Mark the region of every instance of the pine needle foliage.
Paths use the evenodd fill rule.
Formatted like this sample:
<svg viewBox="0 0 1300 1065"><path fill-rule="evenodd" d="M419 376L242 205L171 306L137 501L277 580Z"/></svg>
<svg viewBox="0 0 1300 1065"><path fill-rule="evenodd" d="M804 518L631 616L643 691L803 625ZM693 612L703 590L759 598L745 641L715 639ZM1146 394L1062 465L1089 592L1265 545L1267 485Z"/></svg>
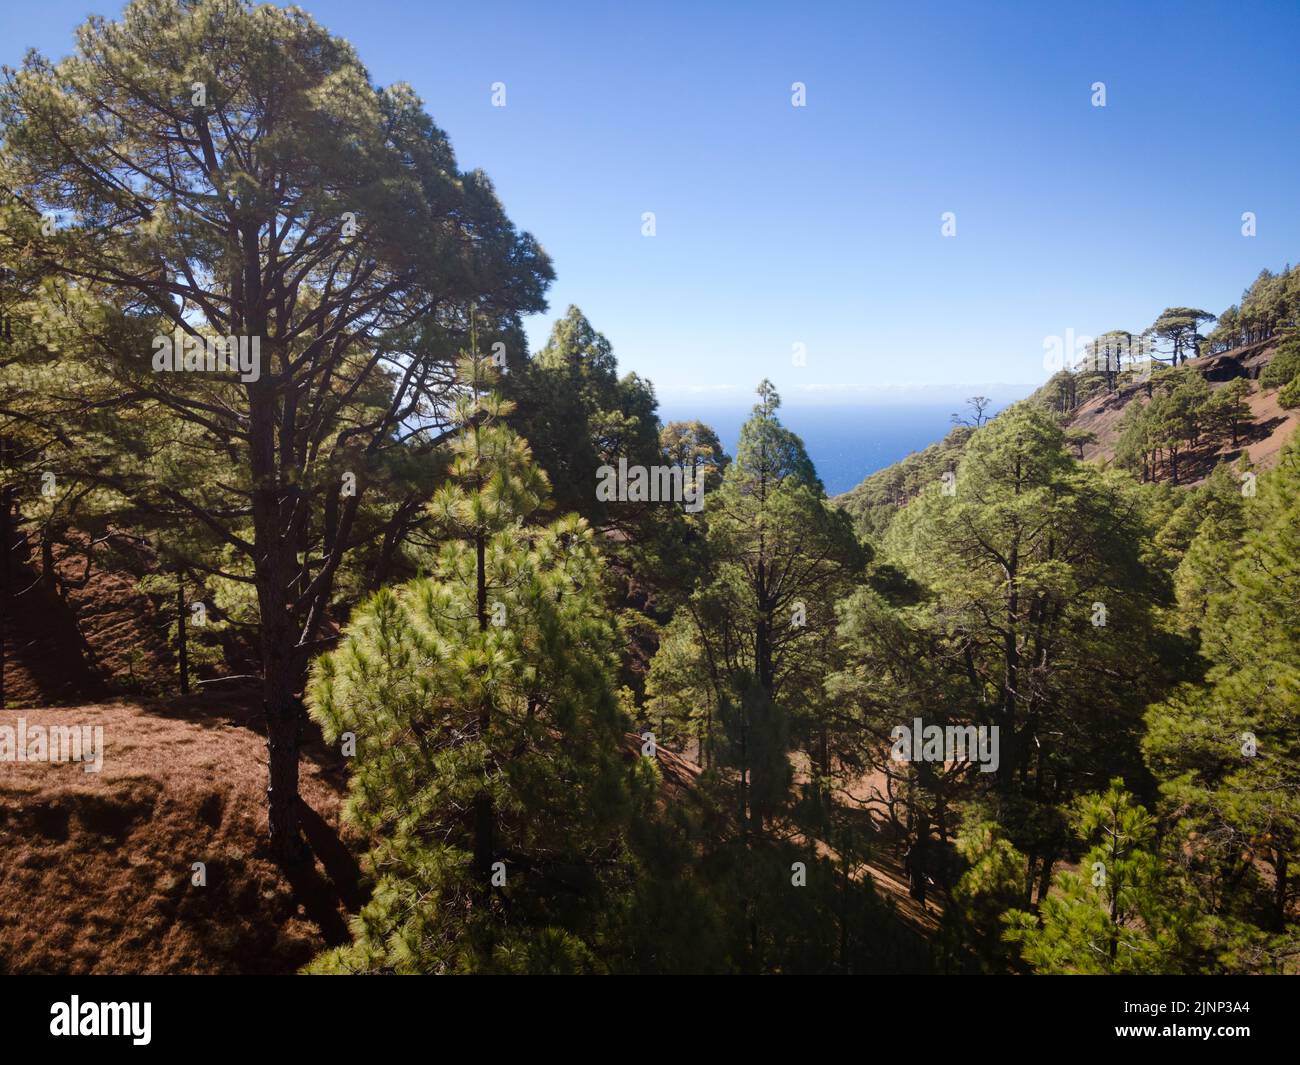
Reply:
<svg viewBox="0 0 1300 1065"><path fill-rule="evenodd" d="M541 526L527 524L545 505L549 488L525 441L504 423L511 407L491 387L494 368L473 349L461 362L449 481L433 498L428 513L446 537L433 574L376 594L357 611L340 646L315 664L309 691L309 710L332 743L353 732L357 745L346 817L374 841L368 859L374 895L355 922L355 941L316 960L315 972L587 971L604 968L610 922L629 872L623 837L632 809L633 778L619 753L624 727L612 682L614 631L600 594L601 564L589 526L573 514Z"/></svg>

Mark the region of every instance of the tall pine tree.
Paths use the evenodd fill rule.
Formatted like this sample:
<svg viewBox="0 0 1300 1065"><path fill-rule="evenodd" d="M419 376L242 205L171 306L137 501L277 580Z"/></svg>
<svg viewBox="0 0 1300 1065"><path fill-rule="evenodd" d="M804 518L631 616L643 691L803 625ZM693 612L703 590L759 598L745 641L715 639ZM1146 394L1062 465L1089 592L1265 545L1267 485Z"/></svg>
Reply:
<svg viewBox="0 0 1300 1065"><path fill-rule="evenodd" d="M309 693L310 711L332 743L351 732L357 738L347 816L374 840L368 862L376 883L373 897L355 923L356 941L318 960L317 971L576 971L602 967L602 944L630 869L624 839L633 800L633 783L619 751L625 726L612 685L614 630L601 598L601 560L586 522L572 514L542 527L525 524L546 503L547 483L524 441L503 423L511 406L487 388L492 369L474 352L460 367L464 394L456 401L450 482L435 495L428 512L448 537L432 575L375 595L358 610L340 647L316 663Z"/></svg>

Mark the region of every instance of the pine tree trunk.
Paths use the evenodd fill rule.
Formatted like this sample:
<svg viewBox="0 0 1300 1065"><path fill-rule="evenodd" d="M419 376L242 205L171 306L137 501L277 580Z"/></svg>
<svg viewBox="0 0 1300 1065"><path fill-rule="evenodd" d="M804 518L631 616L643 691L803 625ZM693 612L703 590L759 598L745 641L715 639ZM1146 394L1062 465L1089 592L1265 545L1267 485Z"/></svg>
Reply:
<svg viewBox="0 0 1300 1065"><path fill-rule="evenodd" d="M475 798L473 803L474 837L474 864L480 892L485 899L490 894L493 854L494 816L492 800L484 781L484 787ZM476 532L475 542L476 554L476 598L478 627L480 632L486 632L488 624L485 557L486 533L481 529ZM480 741L487 747L491 720L491 707L485 696L480 704L478 721Z"/></svg>
<svg viewBox="0 0 1300 1065"><path fill-rule="evenodd" d="M178 570L176 592L178 665L180 678L180 695L188 695L190 690L189 683L187 637L183 574Z"/></svg>
<svg viewBox="0 0 1300 1065"><path fill-rule="evenodd" d="M292 863L302 860L307 852L300 833L298 808L299 796L299 755L302 707L296 693L299 678L298 657L287 611L263 608L262 629L264 712L266 721L269 771L268 816L272 850L279 861Z"/></svg>
<svg viewBox="0 0 1300 1065"><path fill-rule="evenodd" d="M264 704L268 735L269 779L268 792L268 818L272 851L280 861L298 862L306 855L299 829L298 801L300 720L297 699L272 685L272 690Z"/></svg>
<svg viewBox="0 0 1300 1065"><path fill-rule="evenodd" d="M6 706L6 675L5 671L6 645L6 626L10 605L11 575L11 558L13 550L13 489L7 486L0 490L0 556L0 711ZM0 440L0 457L7 456L9 445L8 440Z"/></svg>
<svg viewBox="0 0 1300 1065"><path fill-rule="evenodd" d="M46 587L53 591L57 592L56 575L53 554L53 543L49 535L49 529L42 532L41 545L42 571L42 581Z"/></svg>
<svg viewBox="0 0 1300 1065"><path fill-rule="evenodd" d="M1119 902L1121 887L1118 877L1116 877L1111 885L1109 958L1113 966L1117 957L1119 937Z"/></svg>
<svg viewBox="0 0 1300 1065"><path fill-rule="evenodd" d="M1289 864L1286 852L1278 849L1274 863L1275 882L1273 930L1279 933L1285 931L1288 891Z"/></svg>
<svg viewBox="0 0 1300 1065"><path fill-rule="evenodd" d="M998 776L999 790L1004 794L1011 794L1018 762L1017 713L1016 698L1019 682L1020 655L1017 640L1019 619L1018 572L1018 546L1011 551L1006 574L1009 591L1006 603L1006 628L1003 639L1004 675L1001 712L1001 732L1004 757L1000 761Z"/></svg>
<svg viewBox="0 0 1300 1065"><path fill-rule="evenodd" d="M272 853L279 862L289 864L303 860L307 852L300 833L298 806L299 749L302 708L296 694L301 679L300 654L290 612L295 563L291 544L287 544L280 507L280 479L276 468L275 419L276 406L270 380L264 376L250 395L250 455L253 480L252 504L254 525L255 579L259 605L264 717L266 722L269 773L268 796L268 821Z"/></svg>
<svg viewBox="0 0 1300 1065"><path fill-rule="evenodd" d="M842 972L848 972L847 959L848 925L851 857L851 843L847 829L841 842L842 856L842 872L840 896L839 963Z"/></svg>
<svg viewBox="0 0 1300 1065"><path fill-rule="evenodd" d="M820 824L825 825L829 823L830 809L830 797L827 784L830 774L830 762L828 729L823 725L820 730L819 743L819 778L816 787L817 810Z"/></svg>
<svg viewBox="0 0 1300 1065"><path fill-rule="evenodd" d="M1054 868L1055 860L1054 854L1049 851L1042 856L1042 865L1039 877L1037 899L1039 906L1046 899L1051 886L1052 873Z"/></svg>

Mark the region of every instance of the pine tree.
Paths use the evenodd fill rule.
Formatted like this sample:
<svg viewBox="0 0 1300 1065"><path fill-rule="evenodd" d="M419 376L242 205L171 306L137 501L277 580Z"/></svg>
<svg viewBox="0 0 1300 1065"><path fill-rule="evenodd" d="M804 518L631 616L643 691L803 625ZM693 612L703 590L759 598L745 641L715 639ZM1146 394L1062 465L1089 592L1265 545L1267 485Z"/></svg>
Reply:
<svg viewBox="0 0 1300 1065"><path fill-rule="evenodd" d="M980 720L971 700L962 659L949 644L945 618L930 601L894 602L873 587L860 588L839 604L839 666L826 682L839 737L839 761L856 776L877 775L884 780L885 813L895 849L902 850L912 896L924 902L931 880L949 887L944 850L955 830L959 804L973 789L975 752L970 752L968 762L940 763L893 759L893 729L922 718L926 725L964 727Z"/></svg>
<svg viewBox="0 0 1300 1065"><path fill-rule="evenodd" d="M709 495L720 487L723 475L730 459L726 454L716 432L709 426L698 420L672 422L664 426L660 433L660 445L664 455L670 465L698 471L704 477L704 492Z"/></svg>
<svg viewBox="0 0 1300 1065"><path fill-rule="evenodd" d="M1220 434L1229 438L1233 447L1238 446L1240 436L1249 427L1254 418L1248 401L1251 393L1251 387L1247 379L1238 377L1228 382L1214 392L1205 408L1205 416L1210 426Z"/></svg>
<svg viewBox="0 0 1300 1065"><path fill-rule="evenodd" d="M862 951L847 930L839 946L809 938L853 923L841 914L869 905L870 891L819 855L813 841L832 835L831 779L839 769L835 756L838 736L822 686L835 654L835 601L848 592L867 559L846 513L830 506L803 444L776 416L781 399L769 381L758 387L759 403L742 429L735 459L726 468L719 490L704 499L705 561L700 581L667 630L647 682L652 711L675 719L682 732L693 728L711 772L703 786L732 820L711 839L705 859L729 905L735 955L746 972L782 965L823 971L836 956L845 967ZM805 803L796 803L792 793L795 754L810 771ZM790 887L791 865L801 861L816 892ZM846 870L855 842L838 837Z"/></svg>
<svg viewBox="0 0 1300 1065"><path fill-rule="evenodd" d="M1006 914L1007 940L1018 945L1024 960L1039 974L1143 974L1186 971L1198 967L1197 945L1203 933L1193 910L1172 900L1155 847L1155 819L1124 790L1122 780L1115 779L1104 793L1080 797L1072 809L1071 824L1079 836L1092 845L1083 855L1078 873L1063 870L1056 878L1053 892L1040 901L1038 915L1017 909Z"/></svg>
<svg viewBox="0 0 1300 1065"><path fill-rule="evenodd" d="M1300 673L1294 650L1300 642L1300 448L1288 446L1277 468L1259 477L1257 497L1244 499L1240 539L1234 543L1234 524L1207 519L1188 553L1186 564L1204 570L1204 558L1222 567L1219 578L1185 582L1183 609L1198 611L1201 648L1210 665L1203 685L1187 684L1148 710L1145 753L1181 835L1188 840L1189 865L1212 912L1244 921L1276 937L1266 953L1291 954L1300 938L1294 914L1300 871Z"/></svg>
<svg viewBox="0 0 1300 1065"><path fill-rule="evenodd" d="M511 332L520 314L544 309L543 291L554 275L544 251L510 223L483 173L459 170L451 146L407 86L376 87L351 46L321 29L302 10L221 0L132 0L117 23L93 18L79 32L77 53L55 64L33 51L0 87L0 164L5 186L44 230L36 254L62 281L85 332L72 352L103 361L122 387L68 405L63 424L76 435L86 415L109 412L144 423L162 411L204 450L223 450L232 475L185 487L94 466L95 482L129 494L138 506L165 506L208 528L252 573L269 763L268 823L273 851L285 863L304 857L298 822L298 755L303 716L299 694L308 661L328 632L339 574L360 542L398 542L428 496L393 475L410 455L427 458L441 438L440 408L472 302L499 333ZM242 373L196 371L185 360L220 340L242 346ZM168 337L182 341L182 371L152 364ZM366 507L382 486L395 489L382 508ZM64 356L58 369L78 375L78 358Z"/></svg>
<svg viewBox="0 0 1300 1065"><path fill-rule="evenodd" d="M707 571L672 632L684 627L701 653L684 659L667 654L653 665L650 684L661 697L659 706L686 714L702 702L711 706L700 741L708 760L723 750L739 775L739 805L743 820L757 825L771 813L771 798L782 790L774 782L753 778L784 762L788 742L808 752L820 777L829 772L829 740L820 689L835 645L835 603L848 590L867 559L844 512L827 505L820 481L800 439L779 423L776 413L781 398L766 380L758 388L760 400L742 430L735 460L727 466L719 491L705 498ZM674 680L671 673L688 662L691 676ZM762 737L781 748L770 750L755 745ZM711 731L716 723L724 726L725 735Z"/></svg>
<svg viewBox="0 0 1300 1065"><path fill-rule="evenodd" d="M620 755L624 724L611 682L614 641L611 620L602 602L600 557L587 524L573 514L541 527L525 524L546 503L547 483L524 441L504 423L511 406L487 387L492 372L486 361L472 352L460 369L464 392L455 405L450 482L435 495L428 512L448 537L431 576L375 595L358 610L339 649L316 661L309 693L309 708L332 744L349 732L357 738L347 816L374 840L369 859L375 894L355 923L356 941L317 960L316 971L588 971L609 965L605 942L631 868L624 843L635 787Z"/></svg>
<svg viewBox="0 0 1300 1065"><path fill-rule="evenodd" d="M1023 902L1026 894L1024 879L1026 864L1024 856L1013 846L995 822L977 821L964 828L957 840L957 851L969 865L952 890L949 908L945 914L949 928L953 930L960 945L974 954L985 971L1004 972L1011 963L1014 952L1005 939L1002 915Z"/></svg>
<svg viewBox="0 0 1300 1065"><path fill-rule="evenodd" d="M1131 481L1079 463L1066 450L1062 431L1050 415L1024 403L1008 410L974 436L951 482L935 485L894 521L881 553L919 583L930 606L939 641L930 659L946 668L956 699L938 700L932 713L962 713L970 723L999 729L998 771L974 779L995 785L999 807L993 816L1034 866L1041 896L1066 839L1058 808L1114 773L1141 774L1142 764L1137 742L1144 691L1161 695L1168 684L1153 608L1169 594L1160 577L1144 567L1151 535ZM911 618L911 627L925 631L926 614Z"/></svg>

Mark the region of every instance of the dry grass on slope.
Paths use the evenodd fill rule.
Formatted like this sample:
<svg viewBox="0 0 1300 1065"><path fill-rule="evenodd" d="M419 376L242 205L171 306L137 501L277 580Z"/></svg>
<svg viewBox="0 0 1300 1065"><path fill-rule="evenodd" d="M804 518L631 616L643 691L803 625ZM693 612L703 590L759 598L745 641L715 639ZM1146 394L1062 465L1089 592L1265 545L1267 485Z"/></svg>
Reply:
<svg viewBox="0 0 1300 1065"><path fill-rule="evenodd" d="M302 786L308 835L318 856L314 866L286 879L266 852L264 798L266 775L264 740L252 727L249 707L206 696L146 704L121 701L55 709L3 711L0 724L85 725L102 726L105 752L102 771L88 774L80 764L0 762L0 973L290 973L324 947L345 937L347 911L358 903L356 863L337 835L342 779L327 758L304 758ZM194 862L206 864L207 886L192 886Z"/></svg>

